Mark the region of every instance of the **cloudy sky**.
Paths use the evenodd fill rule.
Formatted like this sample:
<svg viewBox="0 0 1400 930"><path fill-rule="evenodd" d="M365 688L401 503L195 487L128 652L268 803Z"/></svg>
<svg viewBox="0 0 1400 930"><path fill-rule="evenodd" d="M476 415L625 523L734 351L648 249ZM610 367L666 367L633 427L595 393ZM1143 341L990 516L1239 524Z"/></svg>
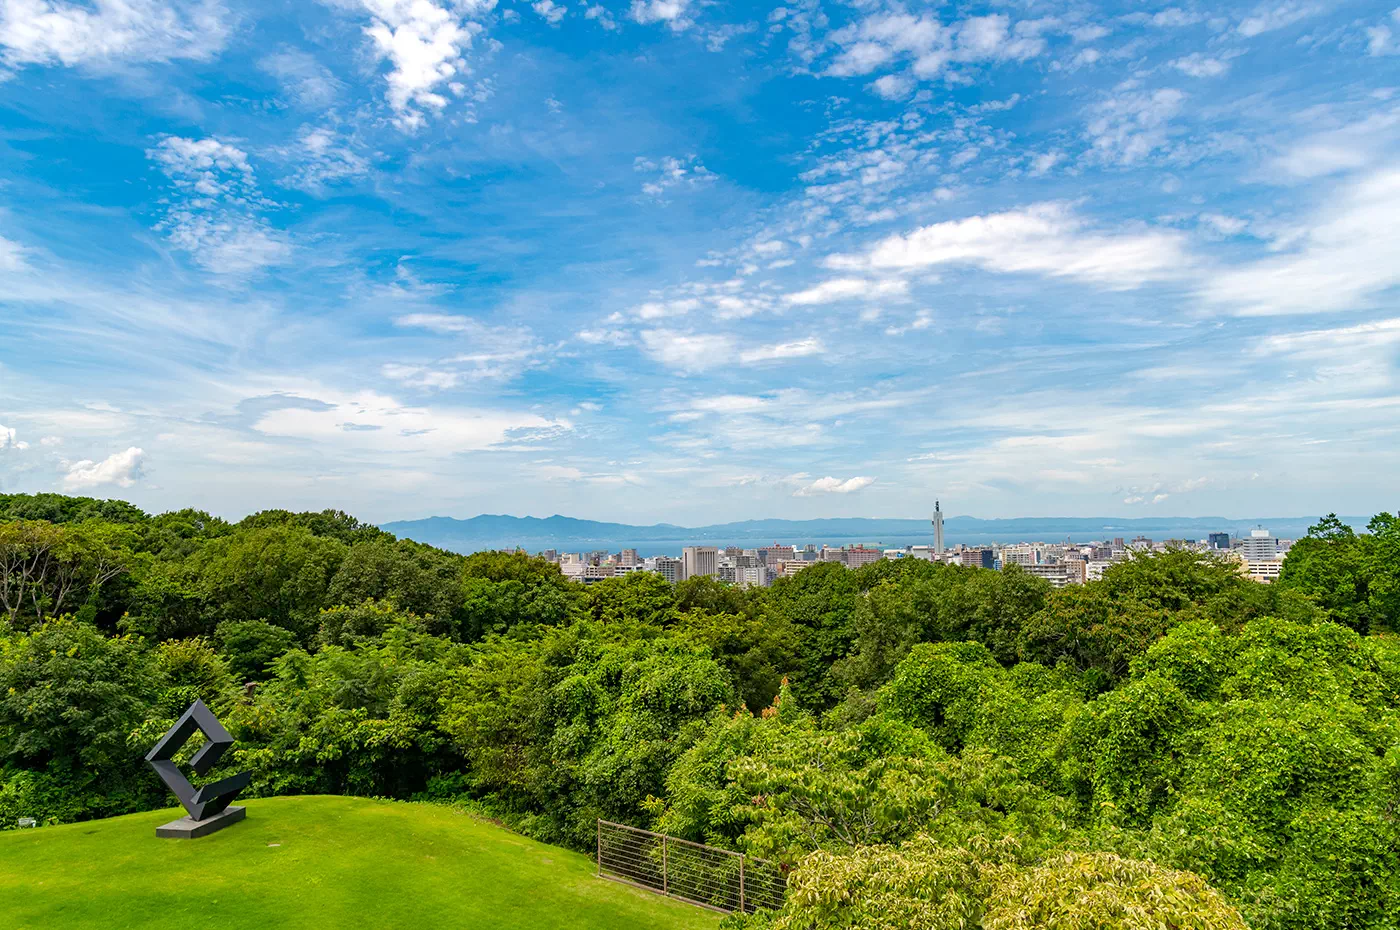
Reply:
<svg viewBox="0 0 1400 930"><path fill-rule="evenodd" d="M0 491L56 490L129 499L153 511L193 505L232 517L264 507L344 508L370 520L493 512L695 524L753 517L923 516L937 495L951 512L984 516L1370 513L1400 500L1400 11L1393 2L1109 3L1039 0L937 5L867 0L756 4L694 0L303 0L0 0Z"/></svg>

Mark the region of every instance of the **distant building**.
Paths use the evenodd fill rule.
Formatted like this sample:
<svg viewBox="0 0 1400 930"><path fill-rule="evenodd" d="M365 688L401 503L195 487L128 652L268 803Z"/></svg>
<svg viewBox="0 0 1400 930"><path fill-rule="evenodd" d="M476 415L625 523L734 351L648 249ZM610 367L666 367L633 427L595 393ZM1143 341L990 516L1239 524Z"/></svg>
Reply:
<svg viewBox="0 0 1400 930"><path fill-rule="evenodd" d="M775 564L771 563L768 567L774 569L779 577L791 577L810 565L815 564L801 559L793 559L783 560Z"/></svg>
<svg viewBox="0 0 1400 930"><path fill-rule="evenodd" d="M623 549L619 554L617 561L617 565L629 567L639 565L638 553L636 549Z"/></svg>
<svg viewBox="0 0 1400 930"><path fill-rule="evenodd" d="M771 546L759 548L757 552L761 562L766 565L773 565L780 561L794 559L796 555L795 547L788 545L780 545L776 543Z"/></svg>
<svg viewBox="0 0 1400 930"><path fill-rule="evenodd" d="M546 561L555 562L555 563L559 562L559 554L557 550L553 549L546 549L541 552L541 558Z"/></svg>
<svg viewBox="0 0 1400 930"><path fill-rule="evenodd" d="M1114 563L1108 559L1096 559L1089 560L1086 564L1086 581L1097 581L1102 579L1104 571Z"/></svg>
<svg viewBox="0 0 1400 930"><path fill-rule="evenodd" d="M1039 562L1037 550L1033 546L1027 545L1001 547L1001 558L1004 565L1015 564L1025 566L1034 565Z"/></svg>
<svg viewBox="0 0 1400 930"><path fill-rule="evenodd" d="M882 550L863 546L854 546L845 549L845 564L852 569L880 560L884 554Z"/></svg>
<svg viewBox="0 0 1400 930"><path fill-rule="evenodd" d="M1283 560L1276 558L1266 559L1246 559L1241 562L1241 573L1251 579L1263 583L1271 583L1280 577Z"/></svg>
<svg viewBox="0 0 1400 930"><path fill-rule="evenodd" d="M654 570L668 581L675 583L683 579L683 560L672 557L659 556L654 559Z"/></svg>
<svg viewBox="0 0 1400 930"><path fill-rule="evenodd" d="M1278 553L1278 546L1277 542L1267 529L1261 528L1252 529L1250 536L1240 540L1239 554L1246 560L1276 560Z"/></svg>
<svg viewBox="0 0 1400 930"><path fill-rule="evenodd" d="M1036 577L1043 578L1056 588L1064 587L1071 584L1083 584L1087 579L1087 563L1080 561L1067 561L1054 564L1036 564L1022 566L1022 570Z"/></svg>
<svg viewBox="0 0 1400 930"><path fill-rule="evenodd" d="M692 546L683 548L682 555L682 580L700 576L716 576L718 572L718 551L716 547L710 546Z"/></svg>
<svg viewBox="0 0 1400 930"><path fill-rule="evenodd" d="M941 557L944 550L944 536L943 515L941 511L941 502L936 500L935 505L935 509L932 522L934 538L934 551L937 557Z"/></svg>
<svg viewBox="0 0 1400 930"><path fill-rule="evenodd" d="M763 566L754 566L736 568L736 583L746 587L764 587L770 583L770 570Z"/></svg>
<svg viewBox="0 0 1400 930"><path fill-rule="evenodd" d="M994 569L996 562L996 553L991 547L976 547L974 548L964 548L960 553L960 560L962 565L990 569Z"/></svg>

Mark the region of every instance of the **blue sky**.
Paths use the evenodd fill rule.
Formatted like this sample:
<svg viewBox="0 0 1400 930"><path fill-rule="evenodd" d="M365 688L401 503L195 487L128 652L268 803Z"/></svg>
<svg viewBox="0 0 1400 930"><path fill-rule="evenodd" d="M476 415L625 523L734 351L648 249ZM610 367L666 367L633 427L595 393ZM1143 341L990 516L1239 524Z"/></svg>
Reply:
<svg viewBox="0 0 1400 930"><path fill-rule="evenodd" d="M191 505L234 516L265 507L342 507L370 520L494 512L696 524L751 517L922 516L940 496L948 511L981 516L1355 513L1394 508L1400 450L1400 9L1390 3L1094 4L1056 0L954 5L884 2L752 4L674 0L325 0L315 3L0 0L0 489L119 496L155 510Z"/></svg>

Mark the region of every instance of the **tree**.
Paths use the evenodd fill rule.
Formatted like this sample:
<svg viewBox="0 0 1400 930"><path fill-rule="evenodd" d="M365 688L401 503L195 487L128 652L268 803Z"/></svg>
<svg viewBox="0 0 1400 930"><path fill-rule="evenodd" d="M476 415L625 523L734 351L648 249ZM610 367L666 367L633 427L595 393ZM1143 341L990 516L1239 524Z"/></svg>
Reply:
<svg viewBox="0 0 1400 930"><path fill-rule="evenodd" d="M1372 566L1368 564L1359 539L1350 526L1344 523L1334 514L1329 514L1310 529L1307 536L1295 542L1286 555L1277 584L1282 588L1298 591L1313 600L1326 611L1332 619L1363 633L1369 632L1374 621L1370 588Z"/></svg>
<svg viewBox="0 0 1400 930"><path fill-rule="evenodd" d="M1199 930L1248 930L1238 911L1197 875L1106 853L1071 852L1052 857L1032 868L1012 870L997 876L982 925L983 930L1037 930L1051 926L1060 930L1138 930L1145 927Z"/></svg>
<svg viewBox="0 0 1400 930"><path fill-rule="evenodd" d="M261 619L292 630L305 640L313 632L320 609L327 604L329 585L346 553L346 545L331 537L317 536L300 526L272 525L212 540L191 558L191 567L199 578L201 592L211 614L219 620L246 620Z"/></svg>
<svg viewBox="0 0 1400 930"><path fill-rule="evenodd" d="M291 631L260 620L226 621L216 626L215 637L231 673L239 682L262 681L270 676L269 665L295 645L296 637Z"/></svg>
<svg viewBox="0 0 1400 930"><path fill-rule="evenodd" d="M0 756L30 767L40 767L55 759L90 768L130 765L133 757L126 747L126 735L145 718L153 702L159 677L140 641L128 636L108 637L89 624L63 619L47 621L31 631L0 642Z"/></svg>
<svg viewBox="0 0 1400 930"><path fill-rule="evenodd" d="M0 524L0 604L13 626L23 612L32 623L42 623L46 616L55 615L93 601L106 583L127 571L132 561L131 547L136 539L134 532L124 525L92 521L62 525L39 521L20 520Z"/></svg>

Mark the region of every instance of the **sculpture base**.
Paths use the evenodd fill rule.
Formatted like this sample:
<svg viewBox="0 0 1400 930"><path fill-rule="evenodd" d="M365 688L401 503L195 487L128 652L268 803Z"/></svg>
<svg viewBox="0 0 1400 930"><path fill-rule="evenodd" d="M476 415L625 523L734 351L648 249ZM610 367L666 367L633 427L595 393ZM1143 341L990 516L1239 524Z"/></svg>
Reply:
<svg viewBox="0 0 1400 930"><path fill-rule="evenodd" d="M201 821L196 821L187 816L156 828L156 837L161 838L194 839L209 835L244 819L246 815L246 808L241 806L230 806L220 813Z"/></svg>

